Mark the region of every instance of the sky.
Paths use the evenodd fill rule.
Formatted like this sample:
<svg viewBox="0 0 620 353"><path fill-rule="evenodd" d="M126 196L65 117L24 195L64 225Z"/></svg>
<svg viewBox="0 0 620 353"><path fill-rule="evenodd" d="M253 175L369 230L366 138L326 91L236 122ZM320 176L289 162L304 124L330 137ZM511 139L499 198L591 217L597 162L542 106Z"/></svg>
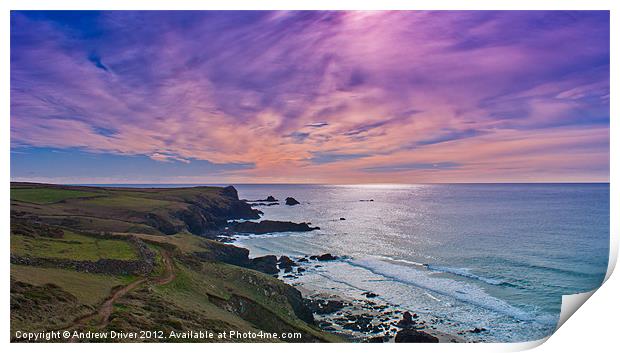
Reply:
<svg viewBox="0 0 620 353"><path fill-rule="evenodd" d="M469 182L607 182L609 178L609 13L605 11L438 11L304 11L106 11L100 12L12 11L11 16L11 180L63 183L432 183Z"/></svg>

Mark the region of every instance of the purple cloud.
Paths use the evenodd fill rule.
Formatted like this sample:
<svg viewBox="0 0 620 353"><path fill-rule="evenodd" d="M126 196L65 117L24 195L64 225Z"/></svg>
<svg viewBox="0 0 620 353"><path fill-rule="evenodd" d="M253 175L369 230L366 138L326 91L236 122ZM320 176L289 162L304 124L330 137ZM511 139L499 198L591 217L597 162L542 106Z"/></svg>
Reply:
<svg viewBox="0 0 620 353"><path fill-rule="evenodd" d="M601 130L609 130L609 11L392 11L374 12L352 11L173 11L36 12L16 11L11 13L11 141L13 150L30 147L69 149L126 156L146 156L159 161L208 161L215 164L252 165L235 174L239 180L270 180L275 167L288 180L345 181L376 181L377 175L368 171L387 165L425 165L448 160L460 168L433 168L433 180L460 180L477 180L469 154L478 159L479 174L530 179L539 169L541 178L568 177L597 180L609 179L609 142L600 144ZM384 171L385 181L425 180L427 168ZM545 151L545 136L556 136L559 146L550 157ZM554 157L573 162L571 171L547 162ZM507 163L523 172L499 173ZM493 146L504 154L489 154L484 146ZM346 155L370 158L337 158ZM591 156L586 164L582 154Z"/></svg>

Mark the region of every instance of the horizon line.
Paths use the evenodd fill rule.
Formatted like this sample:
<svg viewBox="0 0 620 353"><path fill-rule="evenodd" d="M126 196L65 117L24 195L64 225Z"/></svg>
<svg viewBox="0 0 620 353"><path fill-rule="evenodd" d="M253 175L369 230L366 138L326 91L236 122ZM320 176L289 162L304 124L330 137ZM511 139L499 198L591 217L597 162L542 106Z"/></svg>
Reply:
<svg viewBox="0 0 620 353"><path fill-rule="evenodd" d="M180 185L195 186L246 185L452 185L459 184L466 185L479 184L483 185L516 184L598 184L610 184L610 181L514 181L506 182L502 181L494 182L444 182L394 183L385 182L369 183L285 183L287 182L279 183L219 183L215 182L211 183L175 183L171 182L165 183L130 182L124 183L51 183L31 181L15 181L11 180L10 183L24 183L50 185L77 186L104 186L127 185Z"/></svg>

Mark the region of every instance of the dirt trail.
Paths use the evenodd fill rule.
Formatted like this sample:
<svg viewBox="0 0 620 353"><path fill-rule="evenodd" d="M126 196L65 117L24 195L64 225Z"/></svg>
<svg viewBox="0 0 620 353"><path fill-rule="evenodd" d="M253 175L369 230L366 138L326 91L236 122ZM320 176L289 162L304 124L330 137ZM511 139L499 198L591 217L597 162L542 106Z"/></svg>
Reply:
<svg viewBox="0 0 620 353"><path fill-rule="evenodd" d="M82 317L75 320L73 325L67 330L72 330L87 324L92 320L99 317L99 323L94 327L100 329L105 328L109 322L109 318L113 311L113 305L117 300L147 281L157 285L164 285L173 281L176 277L173 262L169 252L162 249L160 252L164 266L164 273L159 277L150 279L148 278L141 278L125 286L114 289L111 294L99 307L94 313ZM70 341L75 342L72 338Z"/></svg>
<svg viewBox="0 0 620 353"><path fill-rule="evenodd" d="M165 267L163 275L153 280L153 282L158 285L162 285L167 284L171 282L176 278L176 274L174 268L173 262L169 252L165 250L161 250L160 253L162 256L162 260Z"/></svg>

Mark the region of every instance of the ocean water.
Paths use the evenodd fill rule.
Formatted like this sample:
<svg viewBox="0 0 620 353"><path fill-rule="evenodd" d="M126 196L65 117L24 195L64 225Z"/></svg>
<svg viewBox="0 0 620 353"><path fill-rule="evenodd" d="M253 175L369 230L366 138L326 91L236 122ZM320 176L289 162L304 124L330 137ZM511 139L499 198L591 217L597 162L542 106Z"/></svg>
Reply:
<svg viewBox="0 0 620 353"><path fill-rule="evenodd" d="M238 237L237 245L249 248L251 257L269 254L296 256L330 253L343 257L338 261L322 263L320 268L309 267L307 272L298 279L288 281L359 299L363 291L378 293L381 301L418 313L428 322L433 321L438 330L461 335L468 339L496 342L513 342L539 339L552 333L558 322L562 295L588 291L600 286L607 268L609 248L609 184L436 184L431 185L236 185L241 199L262 199L271 194L282 202L280 206L259 207L264 213L262 219L307 222L322 228L318 231L299 233L281 233ZM288 207L282 201L290 195L302 204ZM466 332L476 327L483 327L489 330L481 334Z"/></svg>
<svg viewBox="0 0 620 353"><path fill-rule="evenodd" d="M307 222L322 228L313 232L238 236L236 245L248 248L252 257L273 254L294 257L330 253L342 257L336 261L321 263L322 267L308 266L306 272L297 279L284 279L290 283L333 294L362 299L366 290L380 295L374 301L414 312L438 330L476 341L503 342L531 341L550 335L556 327L560 312L561 296L592 290L601 284L607 268L609 249L609 184L433 184L429 185L235 185L242 199L264 199L271 194L282 202L279 206L257 207L265 213L261 219ZM288 195L297 198L301 205L286 206L283 201ZM187 185L124 185L146 187L171 187ZM482 333L468 332L478 326L489 330Z"/></svg>

